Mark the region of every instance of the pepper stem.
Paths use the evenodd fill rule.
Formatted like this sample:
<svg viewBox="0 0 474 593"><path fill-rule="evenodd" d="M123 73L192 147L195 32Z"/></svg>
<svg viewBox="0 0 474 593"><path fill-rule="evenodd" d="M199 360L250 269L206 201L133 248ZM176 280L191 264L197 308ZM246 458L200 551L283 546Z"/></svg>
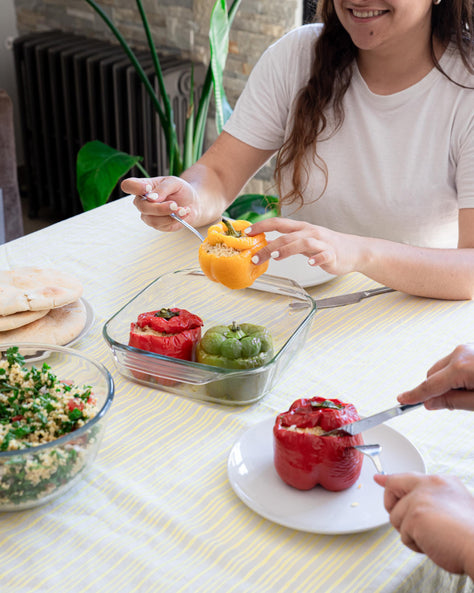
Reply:
<svg viewBox="0 0 474 593"><path fill-rule="evenodd" d="M171 319L173 317L178 316L181 314L178 312L174 312L172 311L168 308L163 308L161 309L155 313L154 317L159 317L167 320Z"/></svg>
<svg viewBox="0 0 474 593"><path fill-rule="evenodd" d="M229 219L222 217L222 221L226 227L227 231L227 235L234 237L241 237L242 234L241 231L236 231L236 230Z"/></svg>
<svg viewBox="0 0 474 593"><path fill-rule="evenodd" d="M236 332L240 331L240 326L235 323L237 322L233 321L232 324L231 328L230 328L232 332Z"/></svg>

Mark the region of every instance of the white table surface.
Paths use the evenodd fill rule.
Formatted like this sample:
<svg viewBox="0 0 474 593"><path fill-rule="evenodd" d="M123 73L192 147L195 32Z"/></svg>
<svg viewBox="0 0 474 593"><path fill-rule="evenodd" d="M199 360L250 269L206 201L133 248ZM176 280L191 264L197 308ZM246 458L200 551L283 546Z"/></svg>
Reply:
<svg viewBox="0 0 474 593"><path fill-rule="evenodd" d="M318 311L305 348L272 391L256 404L239 408L195 401L130 382L118 373L102 334L103 323L140 290L162 273L197 266L197 239L186 231L164 235L146 226L127 197L0 246L1 269L30 265L60 269L76 275L84 284L84 296L94 308L96 321L90 333L74 346L105 364L114 375L116 393L102 446L94 466L74 488L56 500L32 510L0 514L0 592L46 592L215 592L270 593L429 592L474 591L472 580L448 574L422 556L403 547L398 534L389 526L351 535L318 535L282 527L259 516L239 500L227 480L227 459L233 443L252 425L285 410L297 397L319 395L351 401L363 416L393 405L397 394L422 380L428 367L458 344L474 340L474 303L422 299L395 292L364 300L360 304ZM388 423L410 440L422 454L428 471L458 474L471 490L474 486L473 439L474 415L467 412L428 412L422 408ZM378 286L360 274L352 274L307 290L315 299Z"/></svg>

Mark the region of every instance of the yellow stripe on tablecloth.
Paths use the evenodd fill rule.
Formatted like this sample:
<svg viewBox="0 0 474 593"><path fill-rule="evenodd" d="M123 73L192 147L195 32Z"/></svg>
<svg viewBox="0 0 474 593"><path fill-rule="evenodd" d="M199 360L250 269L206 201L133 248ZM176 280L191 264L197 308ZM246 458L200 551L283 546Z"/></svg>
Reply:
<svg viewBox="0 0 474 593"><path fill-rule="evenodd" d="M195 574L192 579L188 580L185 586L178 589L176 593L181 593L186 590L189 591L189 585L192 584L192 591L198 591L203 590L203 586L198 589L198 584L204 582L204 578L209 571L212 570L212 564L217 563L222 560L223 556L229 554L229 549L227 548L213 558L213 563L207 566L203 569ZM279 544L273 543L271 546L271 553L277 553L282 546L295 537L293 534ZM255 555L252 553L251 555L247 555L247 564L251 564L252 570L249 569L245 571L246 578L252 575L255 559ZM258 533L262 541L261 546L269 547L270 543L268 540L263 541L263 537L268 532L264 529ZM229 593L235 588L230 585L232 584L225 582L225 588ZM267 529L270 532L278 532L279 528L273 525ZM239 564L239 569L245 566L242 558ZM242 539L235 543L240 547L242 543ZM252 546L252 551L256 549L259 544L256 546ZM212 553L212 549L209 549L208 556ZM268 559L268 555L264 558ZM216 586L218 581L216 579ZM204 590L206 590L205 585Z"/></svg>
<svg viewBox="0 0 474 593"><path fill-rule="evenodd" d="M280 571L281 562L279 561L277 565L273 564L260 563L259 568L267 567L255 584L269 588L274 586L276 580L281 580L284 576L285 586L279 587L279 591L292 590L294 582L297 578L305 569L302 565L302 556L297 547L292 550L292 558L287 557L287 570L282 573ZM323 556L325 552L330 550L338 539L336 536L327 536L315 541L315 537L312 533L311 535L301 536L301 547L307 548L302 550L308 558L304 566L314 565L318 562L318 558ZM309 550L307 545L312 539L314 543L318 542L319 546L313 545ZM339 546L332 553L331 557L337 553ZM327 567L328 562L325 558L324 567ZM294 570L295 565L299 567L299 570ZM318 581L319 583L320 574L318 570ZM275 566L279 568L275 572ZM301 590L298 583L298 590Z"/></svg>
<svg viewBox="0 0 474 593"><path fill-rule="evenodd" d="M310 339L316 337L323 339L326 332L331 329L331 340L334 344L331 349L335 348L339 343L337 339L339 335L346 340L349 334L352 338L362 332L367 340L372 334L379 332L382 327L386 335L395 332L404 324L411 324L415 319L418 324L428 318L439 315L445 307L441 306L437 307L430 301L412 299L411 305L404 309L403 319L391 315L399 309L398 296L386 295L383 302L362 303L359 305L337 308L330 310L322 310L316 314L310 334ZM318 319L324 313L328 317L323 326L324 334L320 331L322 327L317 327ZM373 297L374 300L380 297ZM388 305L390 301L394 302Z"/></svg>
<svg viewBox="0 0 474 593"><path fill-rule="evenodd" d="M285 536L277 546L272 545L272 549L282 550L283 546L288 544L294 540L300 540L299 536L295 533L287 533L283 532ZM272 533L276 534L282 531L280 527L265 520L261 529L260 535L264 535ZM264 553L265 549L270 543L262 537L258 543L251 547L253 559L260 552ZM224 565L223 570L227 573L231 570L232 566L237 564L243 560L244 556L243 550L239 555L235 556ZM292 560L288 554L278 560L278 573L286 574L285 566ZM306 543L310 538L309 534L302 541L293 544L293 551L295 556L293 560L299 555L300 549L306 548ZM216 585L226 586L225 579L220 578L219 580L216 580ZM237 541L233 547L234 548L240 547ZM229 593L236 587L227 588ZM200 589L196 589L196 593L203 589L202 585ZM273 564L272 569L275 573L275 565ZM269 529L271 525L274 529ZM245 557L249 554L246 552Z"/></svg>
<svg viewBox="0 0 474 593"><path fill-rule="evenodd" d="M332 551L330 556L325 559L323 568L317 571L317 578L318 586L324 586L324 591L329 591L328 587L332 583L331 579L337 574L340 567L350 565L350 567L337 582L344 580L353 570L354 566L357 566L360 561L352 562L352 557L358 553L365 543L366 539L366 534L351 537L351 542L350 549L347 551L347 538L342 537L338 546ZM298 580L298 590L302 592L314 590L314 578L310 572L304 580ZM309 557L306 563L299 562L300 568L298 572L294 574L295 580L302 575L313 565L315 560ZM383 534L369 549L374 550L385 538L387 534ZM281 589L282 592L286 590L291 590L291 584Z"/></svg>
<svg viewBox="0 0 474 593"><path fill-rule="evenodd" d="M88 548L83 550L73 558L65 562L57 573L58 574L64 572L68 573L70 569L77 565L84 556L87 560L88 555L95 549L99 548L99 553L101 557L104 557L104 553L112 544L108 546L100 546L101 543L106 536L106 533L102 536L94 540L93 544ZM52 549L50 554L46 553L45 561L47 561L50 557L54 557L55 552ZM88 590L88 586L82 590ZM146 542L142 545L144 546L149 542ZM119 559L116 564L120 562L120 559ZM56 573L52 573L51 576L52 576ZM113 549L111 554L113 556ZM103 572L100 574L103 576Z"/></svg>
<svg viewBox="0 0 474 593"><path fill-rule="evenodd" d="M200 409L196 410L196 412L200 411L198 410ZM186 405L184 403L183 401L183 405Z"/></svg>
<svg viewBox="0 0 474 593"><path fill-rule="evenodd" d="M364 554L363 558L359 560L358 564L362 564L363 568L358 574L357 586L363 590L373 590L372 583L380 573L386 571L387 561L387 555L394 561L401 553L406 551L400 542L398 535L393 536L393 530L388 529L386 535L392 537L392 541L385 547L377 550L375 546L371 547L372 555ZM353 587L350 582L347 582L344 589L337 588L337 593L348 593L353 591ZM391 579L402 569L402 563L398 563L396 569L391 572ZM342 579L332 583L330 588L326 593L331 593Z"/></svg>
<svg viewBox="0 0 474 593"><path fill-rule="evenodd" d="M428 592L423 585L425 583L433 583L436 579L436 572L439 577L439 570L435 564L426 557L425 558L416 569L416 570L409 575L397 588L393 593L405 593L406 591L410 591L410 593L418 593L422 591L426 591L426 593L430 593L435 590L431 588ZM452 577L453 582L456 577L446 572L445 574ZM456 592L460 593L460 589L456 587ZM387 583L383 583L384 586Z"/></svg>
<svg viewBox="0 0 474 593"><path fill-rule="evenodd" d="M419 558L419 555L414 552L408 557L406 555L406 550L405 546L401 542L398 537L398 554L389 557L392 560L394 560L401 556L403 551L405 557L402 562L399 562L396 569L392 571L385 581L381 582L379 586L375 590L374 588L374 593L382 593L383 591L392 590L391 584L396 576L403 571L401 570L406 567L412 560L415 557ZM410 593L414 593L412 589L405 589L401 586L400 591L410 591ZM423 577L419 578L419 582L421 581ZM390 589L386 589L386 587L390 587Z"/></svg>
<svg viewBox="0 0 474 593"><path fill-rule="evenodd" d="M245 537L240 539L235 539L235 543L228 547L226 543L230 538L220 539L221 545L226 545L225 552L227 553L232 550L241 548L242 542L259 532L261 534L269 535L276 529L276 525L271 525L267 528L265 528L265 521L261 518L252 529L244 531ZM198 553L205 544L204 541L199 548L195 548L193 556L194 556L194 562L192 561L186 560L186 566L188 570L193 568L197 563L201 562L201 558ZM240 525L243 530L249 522L254 519L251 517ZM187 590L189 580L185 585L175 592ZM196 589L197 584L195 583L196 579L193 579L193 591L197 593L198 589ZM213 586L217 587L218 582L216 576L213 580ZM195 541L190 541L188 547L195 544ZM209 589L209 584L205 585L207 592ZM172 573L166 573L164 576L168 575L172 576ZM239 503L237 502L235 506L238 507ZM213 553L211 549L209 553Z"/></svg>
<svg viewBox="0 0 474 593"><path fill-rule="evenodd" d="M119 558L115 564L116 565L111 565L109 569L103 573L102 573L101 577L106 576L111 572L113 572L115 567L122 561ZM89 586L85 589L87 590L94 585L95 581L92 581ZM179 540L175 542L174 541L174 546L177 546L179 544ZM145 547L145 545L149 542L144 542L143 547ZM225 516L223 516L221 520L225 520ZM130 575L129 570L127 570L127 574L128 572L130 577ZM231 510L227 511L230 512L230 511ZM140 549L140 548L141 547L137 548Z"/></svg>
<svg viewBox="0 0 474 593"><path fill-rule="evenodd" d="M289 579L288 574L293 566L299 562L301 555L307 548L312 536L303 534L299 535L289 533L286 530L285 536L281 541L279 545L269 545L268 541L263 542L257 547L259 549L265 546L266 550L262 550L262 558L258 560L258 564L255 564L255 554L253 554L252 568L245 573L247 578L251 578L261 567L266 566L272 575L278 574L279 578ZM233 586L226 586L225 580L220 579L218 582L222 591L225 586L228 593L240 588L241 583L236 580ZM266 591L270 585L264 576L265 583L262 582L262 575L251 583L258 589L262 591L261 587L264 586ZM294 539L298 540L298 543L293 543L291 556L284 553L284 546L289 544ZM201 586L196 592L205 591L205 587ZM282 556L275 559L272 557L276 555Z"/></svg>

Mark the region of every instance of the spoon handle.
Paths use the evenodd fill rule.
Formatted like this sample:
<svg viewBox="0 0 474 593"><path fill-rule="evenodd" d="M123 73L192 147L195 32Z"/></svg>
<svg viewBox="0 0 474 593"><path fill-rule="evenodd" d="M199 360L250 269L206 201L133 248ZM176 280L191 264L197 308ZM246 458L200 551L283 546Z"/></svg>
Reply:
<svg viewBox="0 0 474 593"><path fill-rule="evenodd" d="M196 229L184 220L174 213L172 212L168 215L179 222L189 230L195 234L200 240L202 243L205 239L201 233Z"/></svg>
<svg viewBox="0 0 474 593"><path fill-rule="evenodd" d="M170 212L169 216L179 222L199 238L202 243L205 239L198 230L185 221L173 212ZM151 193L151 186L149 186L150 190L146 193L141 195L140 197L145 200L150 200L152 196L156 197L159 194Z"/></svg>

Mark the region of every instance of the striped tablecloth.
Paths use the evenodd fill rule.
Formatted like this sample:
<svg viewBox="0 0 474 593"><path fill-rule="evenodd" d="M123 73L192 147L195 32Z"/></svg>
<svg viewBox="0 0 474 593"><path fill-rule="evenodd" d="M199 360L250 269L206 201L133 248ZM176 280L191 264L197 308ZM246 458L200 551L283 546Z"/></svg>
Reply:
<svg viewBox="0 0 474 593"><path fill-rule="evenodd" d="M227 459L233 443L253 424L276 415L300 396L322 395L352 401L363 416L395 404L395 395L422 380L428 367L458 344L474 340L474 302L442 302L394 292L364 300L360 304L319 311L314 318L306 346L271 392L256 404L237 408L199 402L130 382L117 372L109 349L102 336L103 323L140 290L162 273L198 265L196 237L185 231L163 235L144 225L128 197L0 246L0 268L5 269L27 265L58 268L76 275L84 283L84 296L94 308L95 322L90 332L75 347L105 364L113 374L117 390L103 443L94 466L74 488L51 503L28 511L0 514L0 592L14 592L170 592L281 593L426 592L474 591L472 580L452 575L402 545L398 534L388 525L369 531L346 535L323 535L293 530L267 520L248 508L235 494L227 478ZM427 412L424 408L389 422L421 451L428 471L458 474L470 488L474 488L473 442L474 414L463 412ZM378 286L374 282L358 274L351 274L307 290L317 299Z"/></svg>

